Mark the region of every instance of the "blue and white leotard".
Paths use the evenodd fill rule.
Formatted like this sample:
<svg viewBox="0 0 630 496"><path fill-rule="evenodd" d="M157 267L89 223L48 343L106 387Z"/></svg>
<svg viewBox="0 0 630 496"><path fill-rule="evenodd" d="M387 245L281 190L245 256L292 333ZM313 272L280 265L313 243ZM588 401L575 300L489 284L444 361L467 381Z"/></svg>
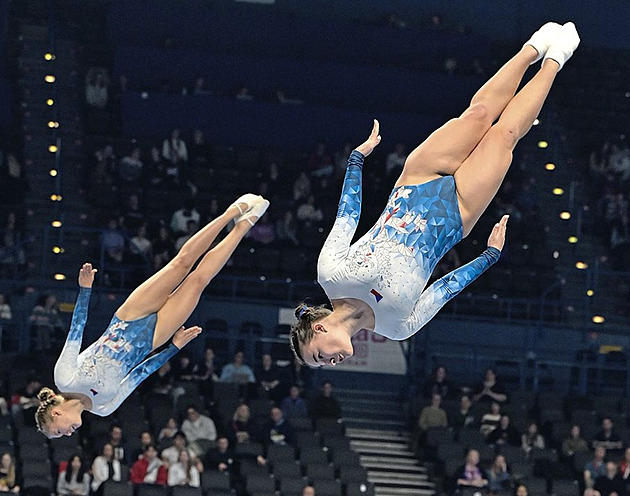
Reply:
<svg viewBox="0 0 630 496"><path fill-rule="evenodd" d="M319 256L318 267L318 281L330 299L356 298L368 304L374 312L376 333L395 340L402 340L411 336L433 318L443 305L459 293L499 259L500 250L490 247L474 260L444 276L425 289L426 284L437 263L447 251L462 239L462 223L453 176L445 176L420 185L402 185L393 190L384 211L375 225L354 244L350 244L357 227L361 209L361 179L364 156L354 150L349 158L336 220Z"/></svg>
<svg viewBox="0 0 630 496"><path fill-rule="evenodd" d="M114 315L107 329L99 339L79 354L87 316L91 289L81 287L74 311L70 330L63 349L55 366L54 373L55 384L61 393L81 393L91 398L92 402L91 412L100 416L106 416L114 412L139 384L177 353L179 349L172 343L161 352L145 359L152 349L157 314L153 313L141 319L130 321L122 321Z"/></svg>

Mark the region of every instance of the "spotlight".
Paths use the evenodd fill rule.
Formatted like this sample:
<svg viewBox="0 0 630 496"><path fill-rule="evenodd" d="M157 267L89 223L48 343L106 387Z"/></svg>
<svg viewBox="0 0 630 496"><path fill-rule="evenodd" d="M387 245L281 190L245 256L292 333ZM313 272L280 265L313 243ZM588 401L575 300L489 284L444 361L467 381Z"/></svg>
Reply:
<svg viewBox="0 0 630 496"><path fill-rule="evenodd" d="M564 190L561 188L557 187L552 189L552 193L557 196L563 195L564 194Z"/></svg>
<svg viewBox="0 0 630 496"><path fill-rule="evenodd" d="M64 253L65 251L65 249L61 247L57 246L54 246L52 249L53 253L58 254Z"/></svg>
<svg viewBox="0 0 630 496"><path fill-rule="evenodd" d="M557 251L554 251L552 256L553 256L554 259L558 259L560 255L559 251L555 250Z"/></svg>
<svg viewBox="0 0 630 496"><path fill-rule="evenodd" d="M538 147L542 149L546 149L549 145L547 141L543 140L542 140L538 142Z"/></svg>
<svg viewBox="0 0 630 496"><path fill-rule="evenodd" d="M61 201L62 199L62 195L52 194L50 198L53 201Z"/></svg>
<svg viewBox="0 0 630 496"><path fill-rule="evenodd" d="M54 276L54 279L58 281L61 281L66 279L66 276L64 274L60 273L56 273Z"/></svg>
<svg viewBox="0 0 630 496"><path fill-rule="evenodd" d="M559 216L562 220L569 220L571 217L571 213L567 211L564 211L560 213Z"/></svg>
<svg viewBox="0 0 630 496"><path fill-rule="evenodd" d="M52 153L56 153L58 151L58 147L55 145L49 145L48 150L48 151Z"/></svg>
<svg viewBox="0 0 630 496"><path fill-rule="evenodd" d="M49 75L51 74L47 75L46 75L44 79L47 83L54 83L56 79L54 75Z"/></svg>
<svg viewBox="0 0 630 496"><path fill-rule="evenodd" d="M592 297L594 295L594 291L591 289L590 289L586 291L586 295L590 297Z"/></svg>
<svg viewBox="0 0 630 496"><path fill-rule="evenodd" d="M45 60L50 61L54 59L55 58L53 54L48 52L46 54L45 52L44 58Z"/></svg>
<svg viewBox="0 0 630 496"><path fill-rule="evenodd" d="M578 242L578 238L575 236L569 236L568 241L568 242L572 244L576 244Z"/></svg>
<svg viewBox="0 0 630 496"><path fill-rule="evenodd" d="M55 220L51 222L52 227L58 228L62 226L62 222L59 220Z"/></svg>
<svg viewBox="0 0 630 496"><path fill-rule="evenodd" d="M600 324L605 322L605 318L603 316L599 315L596 315L592 317L592 321L597 324Z"/></svg>
<svg viewBox="0 0 630 496"><path fill-rule="evenodd" d="M55 121L48 121L47 126L52 129L54 128L58 128L59 126L59 122Z"/></svg>
<svg viewBox="0 0 630 496"><path fill-rule="evenodd" d="M54 104L54 99L50 98L46 100L46 104L49 106L53 106Z"/></svg>
<svg viewBox="0 0 630 496"><path fill-rule="evenodd" d="M56 169L51 169L49 172L49 174L53 177L57 176L58 172Z"/></svg>
<svg viewBox="0 0 630 496"><path fill-rule="evenodd" d="M555 166L556 167L554 163L548 163L545 165L545 169L549 171L551 171L555 170Z"/></svg>
<svg viewBox="0 0 630 496"><path fill-rule="evenodd" d="M577 263L576 261L575 267L580 270L583 270L588 268L588 264L582 261L578 261Z"/></svg>

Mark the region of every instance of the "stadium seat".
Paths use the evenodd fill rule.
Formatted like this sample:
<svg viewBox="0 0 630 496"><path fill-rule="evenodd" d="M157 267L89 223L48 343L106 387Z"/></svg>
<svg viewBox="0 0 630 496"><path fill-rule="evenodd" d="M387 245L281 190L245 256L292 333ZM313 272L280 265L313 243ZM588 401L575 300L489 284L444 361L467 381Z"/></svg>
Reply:
<svg viewBox="0 0 630 496"><path fill-rule="evenodd" d="M182 486L173 486L171 489L171 496L202 496L202 490L200 487Z"/></svg>
<svg viewBox="0 0 630 496"><path fill-rule="evenodd" d="M360 465L360 455L356 452L350 449L340 449L332 452L332 460L334 464L337 468L344 467L351 467Z"/></svg>
<svg viewBox="0 0 630 496"><path fill-rule="evenodd" d="M346 485L346 496L375 496L375 489L373 484L366 482L351 482Z"/></svg>
<svg viewBox="0 0 630 496"><path fill-rule="evenodd" d="M268 447L267 452L267 459L273 464L279 462L291 462L295 461L295 447L288 445L277 445L273 444Z"/></svg>
<svg viewBox="0 0 630 496"><path fill-rule="evenodd" d="M552 483L552 491L555 496L579 496L579 486L578 482L574 480L570 480L554 479Z"/></svg>
<svg viewBox="0 0 630 496"><path fill-rule="evenodd" d="M109 480L103 483L103 496L133 496L134 490L133 486L129 483L121 482L117 482Z"/></svg>
<svg viewBox="0 0 630 496"><path fill-rule="evenodd" d="M362 482L367 481L367 472L365 468L361 466L346 466L339 469L339 478L342 483L357 482Z"/></svg>
<svg viewBox="0 0 630 496"><path fill-rule="evenodd" d="M315 494L318 496L338 496L342 493L342 489L340 481L314 481L313 486L315 490Z"/></svg>
<svg viewBox="0 0 630 496"><path fill-rule="evenodd" d="M272 472L275 478L281 481L284 479L298 479L302 477L302 473L300 467L299 462L293 461L280 461L273 464Z"/></svg>
<svg viewBox="0 0 630 496"><path fill-rule="evenodd" d="M279 490L283 496L290 495L297 495L302 496L303 490L306 484L305 480L302 478L296 478L292 479L286 478L281 480L280 479Z"/></svg>
<svg viewBox="0 0 630 496"><path fill-rule="evenodd" d="M328 463L328 457L327 452L317 445L312 447L302 447L300 454L300 463L305 466L312 464L324 464Z"/></svg>
<svg viewBox="0 0 630 496"><path fill-rule="evenodd" d="M168 489L166 486L155 484L140 484L136 486L136 496L168 496Z"/></svg>
<svg viewBox="0 0 630 496"><path fill-rule="evenodd" d="M255 459L243 459L240 464L240 474L243 478L251 475L264 476L269 476L269 470L267 465L259 465Z"/></svg>
<svg viewBox="0 0 630 496"><path fill-rule="evenodd" d="M325 480L335 480L335 472L334 467L330 464L311 464L306 466L306 476L311 482Z"/></svg>
<svg viewBox="0 0 630 496"><path fill-rule="evenodd" d="M204 471L201 476L202 482L202 487L205 492L210 492L211 494L216 490L230 490L230 479L229 474L225 472L211 471Z"/></svg>
<svg viewBox="0 0 630 496"><path fill-rule="evenodd" d="M275 491L275 480L271 475L263 476L251 475L246 478L246 489L249 494L260 493L273 494Z"/></svg>

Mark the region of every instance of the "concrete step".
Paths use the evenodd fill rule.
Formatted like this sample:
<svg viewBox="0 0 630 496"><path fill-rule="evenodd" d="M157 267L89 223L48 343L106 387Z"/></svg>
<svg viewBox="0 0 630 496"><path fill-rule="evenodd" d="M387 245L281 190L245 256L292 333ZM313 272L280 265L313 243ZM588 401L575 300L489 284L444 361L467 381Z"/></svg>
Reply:
<svg viewBox="0 0 630 496"><path fill-rule="evenodd" d="M393 441L397 441L401 439L408 441L410 437L409 433L396 431L388 431L354 428L346 428L346 436L350 438L361 439L389 440Z"/></svg>
<svg viewBox="0 0 630 496"><path fill-rule="evenodd" d="M375 489L375 494L378 496L433 496L435 493L434 489L414 488L404 488L382 487L377 486Z"/></svg>
<svg viewBox="0 0 630 496"><path fill-rule="evenodd" d="M376 449L401 450L407 450L408 443L405 439L400 442L391 442L393 441L382 442L374 440L361 440L351 439L350 442L351 446L356 448L357 451L361 450Z"/></svg>
<svg viewBox="0 0 630 496"><path fill-rule="evenodd" d="M371 455L360 455L361 464L367 466L372 466L385 465L391 468L393 465L405 470L417 470L422 472L426 472L426 469L418 464L419 462L415 456L393 456Z"/></svg>
<svg viewBox="0 0 630 496"><path fill-rule="evenodd" d="M359 417L344 418L345 425L352 428L361 428L365 429L374 428L385 428L389 430L405 430L406 426L405 422L401 421L387 420Z"/></svg>
<svg viewBox="0 0 630 496"><path fill-rule="evenodd" d="M368 477L375 481L378 479L385 479L393 481L392 483L404 482L406 481L420 483L429 483L427 473L415 474L406 472L402 473L398 472L398 468L393 464L389 468L389 470L369 470Z"/></svg>
<svg viewBox="0 0 630 496"><path fill-rule="evenodd" d="M368 474L368 481L376 486L381 487L395 487L404 488L427 489L432 489L436 486L433 482L425 481L399 480L393 478L387 477L374 477Z"/></svg>

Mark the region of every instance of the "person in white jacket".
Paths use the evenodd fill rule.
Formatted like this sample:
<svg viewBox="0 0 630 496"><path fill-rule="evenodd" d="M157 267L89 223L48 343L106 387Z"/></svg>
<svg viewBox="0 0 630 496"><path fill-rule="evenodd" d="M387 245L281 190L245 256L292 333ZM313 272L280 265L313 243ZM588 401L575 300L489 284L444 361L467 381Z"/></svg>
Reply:
<svg viewBox="0 0 630 496"><path fill-rule="evenodd" d="M196 441L204 439L211 441L215 441L217 437L217 432L216 427L212 419L204 415L200 414L194 406L190 406L187 410L187 418L183 421L181 429L186 436L189 443L189 447L198 455L202 454L203 450Z"/></svg>
<svg viewBox="0 0 630 496"><path fill-rule="evenodd" d="M112 480L118 482L122 481L122 473L120 461L115 459L113 455L114 453L112 445L107 442L103 447L102 454L96 457L92 464L92 479L91 486L92 492L96 493L99 496L102 494L102 484L108 480Z"/></svg>
<svg viewBox="0 0 630 496"><path fill-rule="evenodd" d="M188 453L185 449L180 451L178 461L170 466L168 472L168 486L181 486L200 487L200 475L195 465L191 460Z"/></svg>

